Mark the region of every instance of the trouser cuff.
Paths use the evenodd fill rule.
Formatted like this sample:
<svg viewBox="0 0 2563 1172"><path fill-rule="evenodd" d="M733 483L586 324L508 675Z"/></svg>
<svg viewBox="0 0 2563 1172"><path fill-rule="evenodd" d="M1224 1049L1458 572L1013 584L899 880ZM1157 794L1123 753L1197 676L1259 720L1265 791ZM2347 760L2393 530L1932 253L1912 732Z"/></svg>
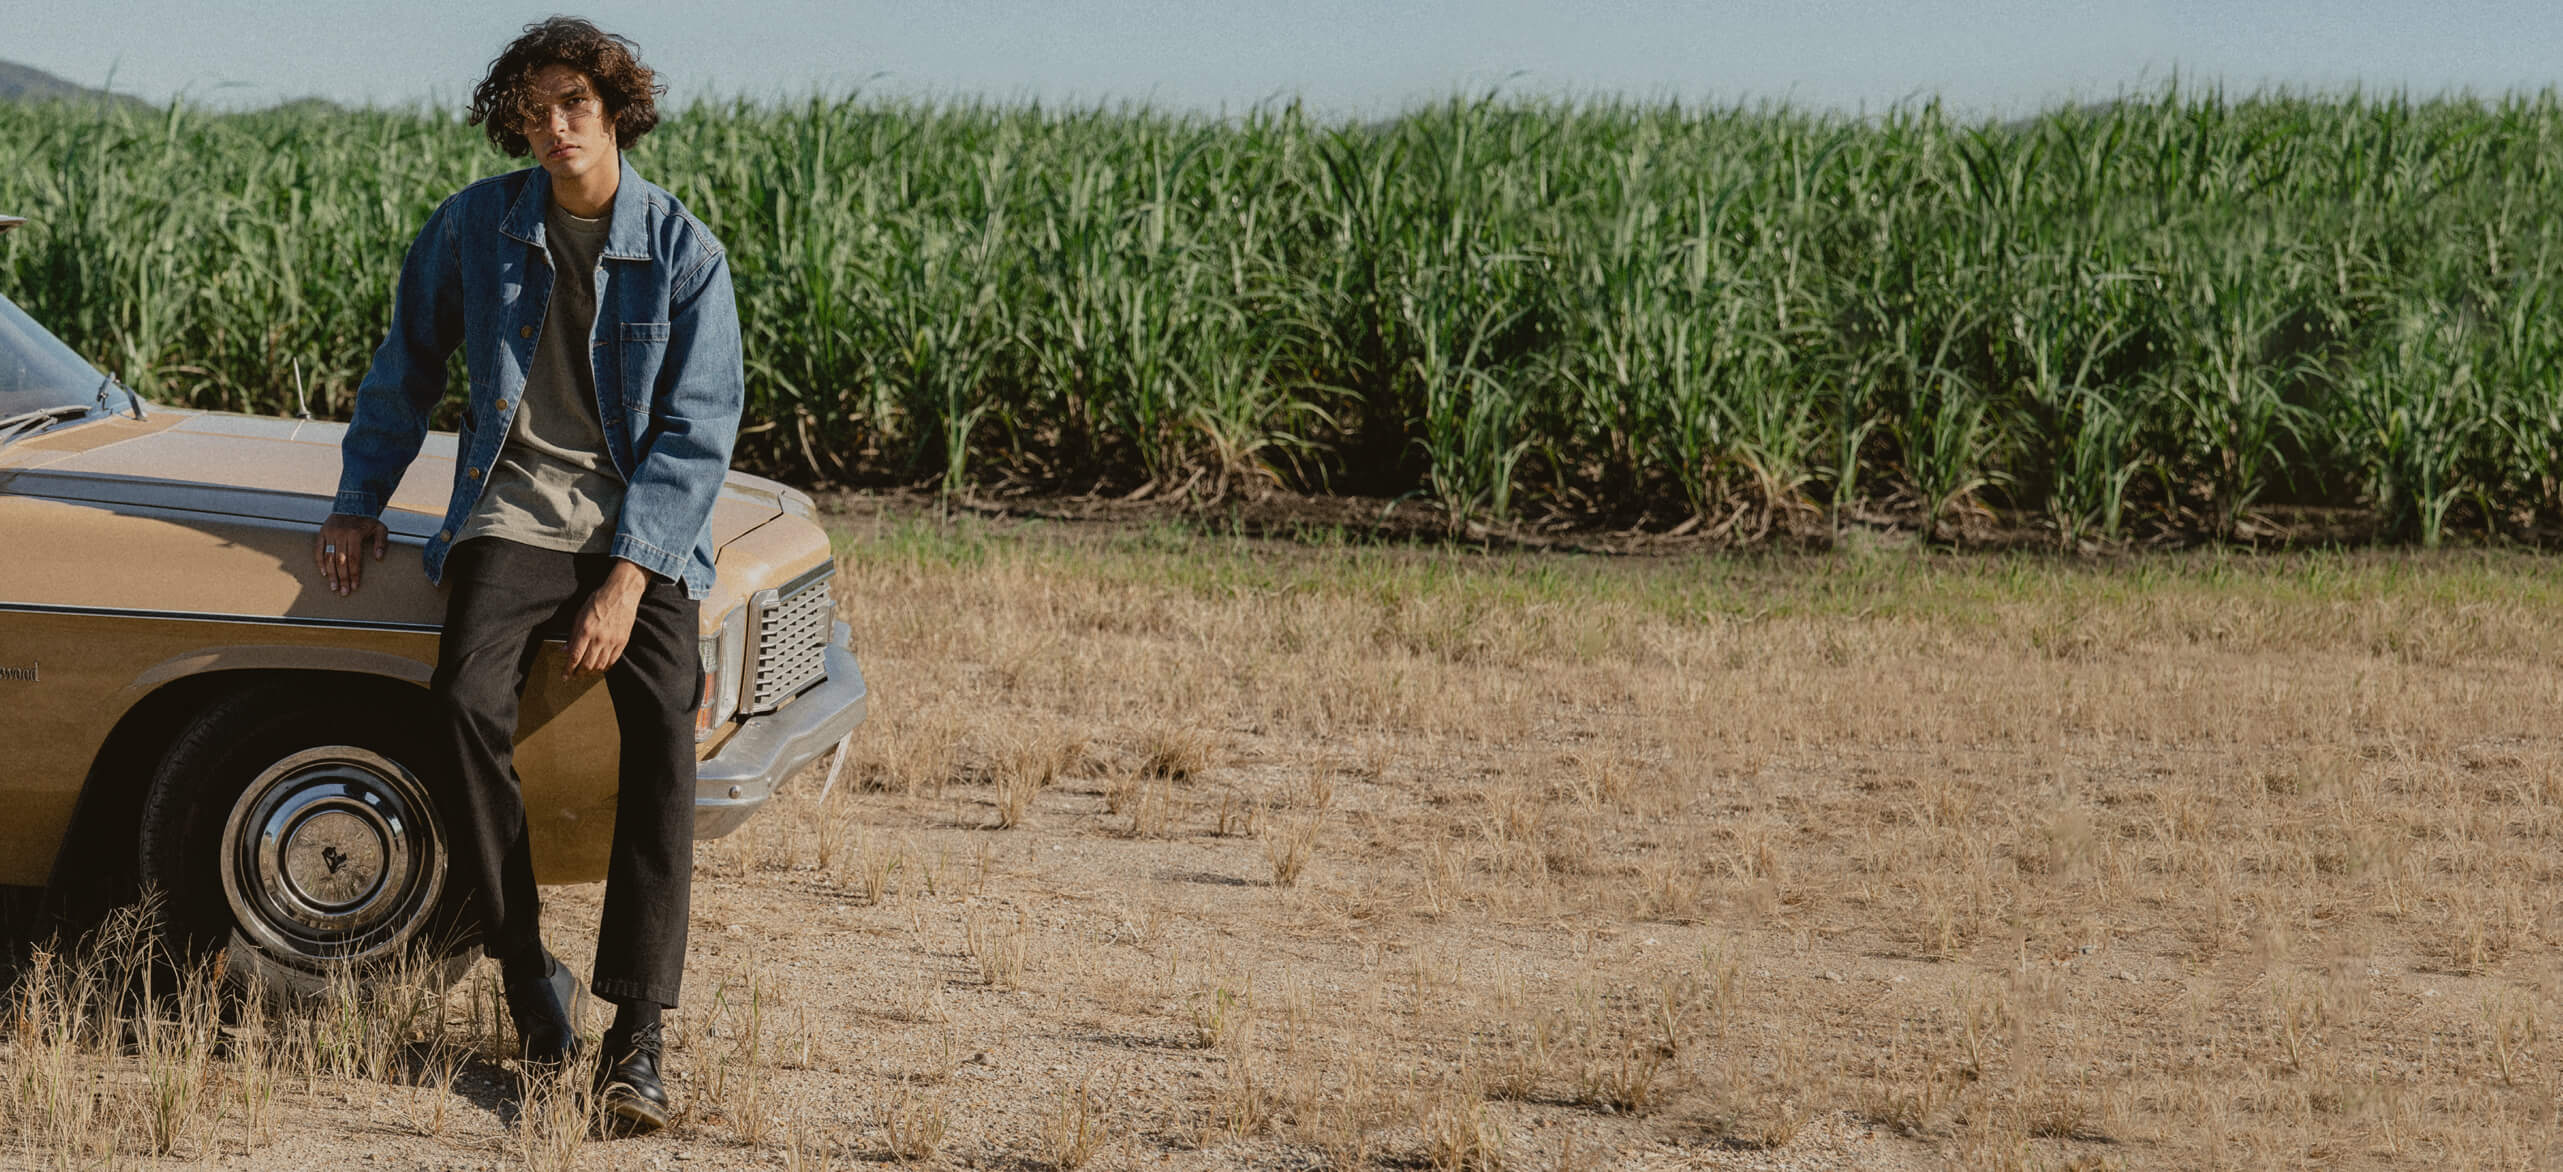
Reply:
<svg viewBox="0 0 2563 1172"><path fill-rule="evenodd" d="M594 995L617 1004L636 1002L654 1003L665 1009L674 1009L678 1005L676 984L654 985L640 981L600 976L591 981L590 990Z"/></svg>

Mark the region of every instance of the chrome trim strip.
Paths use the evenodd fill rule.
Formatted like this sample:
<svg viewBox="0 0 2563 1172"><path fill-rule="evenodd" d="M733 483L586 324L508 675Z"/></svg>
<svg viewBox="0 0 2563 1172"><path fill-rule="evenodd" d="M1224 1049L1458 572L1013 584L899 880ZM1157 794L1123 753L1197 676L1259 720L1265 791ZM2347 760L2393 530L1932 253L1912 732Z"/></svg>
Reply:
<svg viewBox="0 0 2563 1172"><path fill-rule="evenodd" d="M752 593L743 605L745 636L736 662L739 675L736 688L737 700L734 714L751 716L760 715L772 709L759 709L756 703L756 681L763 661L766 620L778 602L781 588L769 587Z"/></svg>
<svg viewBox="0 0 2563 1172"><path fill-rule="evenodd" d="M202 612L166 611L149 609L0 602L0 612L12 612L199 622L357 630L391 631L441 634L441 623L427 624L378 620L337 619Z"/></svg>

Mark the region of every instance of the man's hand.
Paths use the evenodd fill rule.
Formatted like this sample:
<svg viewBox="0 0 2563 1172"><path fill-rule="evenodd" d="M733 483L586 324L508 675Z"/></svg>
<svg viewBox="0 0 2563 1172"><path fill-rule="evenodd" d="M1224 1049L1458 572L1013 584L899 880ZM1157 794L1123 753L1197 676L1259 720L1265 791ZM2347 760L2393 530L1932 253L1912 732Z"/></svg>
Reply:
<svg viewBox="0 0 2563 1172"><path fill-rule="evenodd" d="M563 677L566 681L583 673L602 673L618 661L626 645L649 574L631 561L616 559L605 582L587 598L574 622L568 645L568 663Z"/></svg>
<svg viewBox="0 0 2563 1172"><path fill-rule="evenodd" d="M314 556L321 577L333 592L341 596L353 595L361 583L363 552L369 548L375 561L381 561L387 552L388 528L377 519L334 513L326 518L315 541Z"/></svg>

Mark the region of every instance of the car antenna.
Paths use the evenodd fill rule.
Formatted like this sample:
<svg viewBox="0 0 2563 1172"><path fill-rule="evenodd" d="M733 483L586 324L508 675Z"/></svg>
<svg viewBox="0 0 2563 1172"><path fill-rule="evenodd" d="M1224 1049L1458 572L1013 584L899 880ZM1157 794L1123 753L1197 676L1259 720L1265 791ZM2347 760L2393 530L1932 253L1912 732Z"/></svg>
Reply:
<svg viewBox="0 0 2563 1172"><path fill-rule="evenodd" d="M309 410L298 358L293 361L293 369L298 405L298 420L308 421L313 418Z"/></svg>

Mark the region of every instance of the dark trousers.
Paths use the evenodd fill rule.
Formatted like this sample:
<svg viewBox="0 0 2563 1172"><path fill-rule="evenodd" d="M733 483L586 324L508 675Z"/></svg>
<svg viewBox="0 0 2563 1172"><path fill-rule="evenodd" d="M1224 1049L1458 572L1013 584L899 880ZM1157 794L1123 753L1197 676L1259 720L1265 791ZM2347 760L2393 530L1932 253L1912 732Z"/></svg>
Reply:
<svg viewBox="0 0 2563 1172"><path fill-rule="evenodd" d="M539 944L539 909L520 785L512 760L521 694L547 629L566 632L589 595L603 584L614 560L603 554L568 554L486 537L466 541L450 552L445 571L451 592L431 692L450 755L448 783L436 787L454 849L454 876L475 889L484 952L505 962L530 958ZM696 770L694 727L702 685L697 605L679 584L650 577L625 648L605 677L620 730L620 772L614 832L591 988L606 1000L677 1005L689 914Z"/></svg>

